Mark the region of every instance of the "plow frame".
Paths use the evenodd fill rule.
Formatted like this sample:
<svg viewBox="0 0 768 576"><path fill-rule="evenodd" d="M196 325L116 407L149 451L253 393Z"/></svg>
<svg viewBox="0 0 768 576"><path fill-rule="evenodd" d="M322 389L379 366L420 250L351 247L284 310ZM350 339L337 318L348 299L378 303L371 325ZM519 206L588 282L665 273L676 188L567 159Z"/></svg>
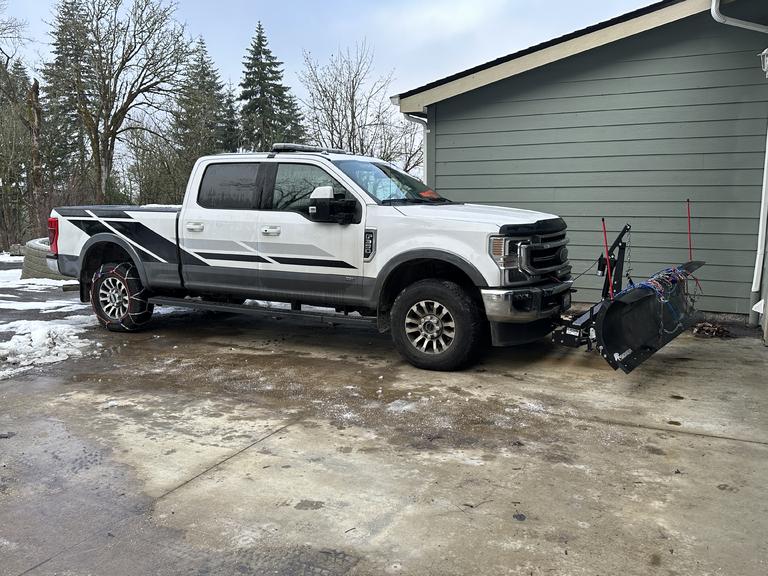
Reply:
<svg viewBox="0 0 768 576"><path fill-rule="evenodd" d="M552 338L555 343L574 348L585 346L589 352L595 348L614 370L620 369L628 374L688 328L693 318L695 294L690 300L685 283L689 277L697 281L692 273L705 263L700 261L690 261L682 265L660 271L647 280L637 284L627 275L629 286L623 289L624 270L628 244L624 239L632 227L626 223L609 248L603 227L605 252L597 260L597 275L604 277L601 300L575 318L559 318L558 325L552 333ZM652 332L648 319L654 319L653 331L658 323L658 332Z"/></svg>
<svg viewBox="0 0 768 576"><path fill-rule="evenodd" d="M602 300L594 304L585 312L573 319L560 318L558 327L553 333L553 341L564 346L576 348L586 346L588 351L592 351L597 338L594 327L599 314L602 309L606 304L606 300L611 293L618 294L622 289L627 243L624 238L631 230L631 226L627 222L608 249L606 254L601 254L597 260L597 275L604 277L602 292Z"/></svg>

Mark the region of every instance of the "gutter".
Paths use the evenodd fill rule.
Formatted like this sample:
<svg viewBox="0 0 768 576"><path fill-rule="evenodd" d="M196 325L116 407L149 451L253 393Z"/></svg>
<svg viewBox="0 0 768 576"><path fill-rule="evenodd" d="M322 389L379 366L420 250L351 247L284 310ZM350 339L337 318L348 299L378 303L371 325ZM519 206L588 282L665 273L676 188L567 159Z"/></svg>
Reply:
<svg viewBox="0 0 768 576"><path fill-rule="evenodd" d="M768 26L763 25L726 16L721 13L720 6L723 0L712 0L711 14L714 20L723 24L742 28L763 33L768 33Z"/></svg>
<svg viewBox="0 0 768 576"><path fill-rule="evenodd" d="M750 308L748 326L755 327L759 326L759 314L755 309L760 299L763 268L765 257L766 235L766 227L768 223L768 131L766 137L766 151L763 178L756 257L750 297ZM712 0L711 13L714 20L722 24L741 28L757 32L768 34L768 26L763 25L726 16L721 13L720 6L723 0ZM765 303L763 309L765 314ZM768 321L765 326L768 328Z"/></svg>

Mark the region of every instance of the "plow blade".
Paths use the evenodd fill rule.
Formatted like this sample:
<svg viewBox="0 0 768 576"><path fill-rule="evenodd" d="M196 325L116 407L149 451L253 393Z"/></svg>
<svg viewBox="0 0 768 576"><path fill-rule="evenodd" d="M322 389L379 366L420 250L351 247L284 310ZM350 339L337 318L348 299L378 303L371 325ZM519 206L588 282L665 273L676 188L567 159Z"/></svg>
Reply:
<svg viewBox="0 0 768 576"><path fill-rule="evenodd" d="M595 334L600 353L613 368L629 373L691 326L694 309L688 294L687 283L693 272L704 264L698 260L659 272L647 280L629 287L615 296L613 300L604 300L595 320Z"/></svg>

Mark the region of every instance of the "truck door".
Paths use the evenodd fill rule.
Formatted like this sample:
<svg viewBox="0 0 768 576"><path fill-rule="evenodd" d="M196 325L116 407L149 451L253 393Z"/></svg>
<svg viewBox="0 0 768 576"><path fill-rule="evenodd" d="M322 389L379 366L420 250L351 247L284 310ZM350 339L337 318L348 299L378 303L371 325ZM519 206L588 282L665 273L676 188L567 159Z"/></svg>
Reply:
<svg viewBox="0 0 768 576"><path fill-rule="evenodd" d="M187 289L222 294L246 295L254 292L257 281L260 258L255 248L258 241L258 210L260 183L258 162L237 161L211 163L203 168L202 174L195 173L179 220L179 237L182 250L182 276Z"/></svg>
<svg viewBox="0 0 768 576"><path fill-rule="evenodd" d="M298 300L319 304L336 305L352 304L361 296L362 284L364 221L364 204L333 177L321 164L308 161L271 161L263 164L266 174L258 227L258 252L265 259L260 263L259 282L260 291L267 298L271 297L285 301ZM336 198L355 199L358 205L356 221L347 224L314 222L309 217L309 202L311 193L318 186L332 186Z"/></svg>

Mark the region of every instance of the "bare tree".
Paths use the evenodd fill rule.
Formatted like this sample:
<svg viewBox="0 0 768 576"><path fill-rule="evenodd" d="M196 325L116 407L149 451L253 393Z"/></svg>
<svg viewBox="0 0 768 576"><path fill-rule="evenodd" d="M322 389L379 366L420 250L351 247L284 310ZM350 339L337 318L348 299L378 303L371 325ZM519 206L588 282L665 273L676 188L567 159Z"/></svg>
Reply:
<svg viewBox="0 0 768 576"><path fill-rule="evenodd" d="M97 180L96 203L105 202L109 179L112 172L116 144L126 132L140 128L142 124L133 120L135 116L159 107L164 97L170 94L173 82L180 72L188 51L188 46L183 27L174 18L175 7L160 0L133 0L129 6L122 0L82 0L82 20L73 18L70 24L82 57L73 63L71 74L72 91L76 95L78 111L88 136Z"/></svg>
<svg viewBox="0 0 768 576"><path fill-rule="evenodd" d="M25 28L25 23L17 19L5 15L7 7L7 0L0 0L0 46L3 50L3 54L6 55L9 48L18 46L22 39L22 34Z"/></svg>
<svg viewBox="0 0 768 576"><path fill-rule="evenodd" d="M420 127L410 123L400 116L388 100L387 95L391 80L391 74L373 78L373 51L364 43L332 55L326 64L319 64L308 52L304 53L304 69L299 77L308 94L302 102L309 138L318 145L331 148L341 148L359 154L373 156L398 164L406 170L412 170L422 163L421 131Z"/></svg>

